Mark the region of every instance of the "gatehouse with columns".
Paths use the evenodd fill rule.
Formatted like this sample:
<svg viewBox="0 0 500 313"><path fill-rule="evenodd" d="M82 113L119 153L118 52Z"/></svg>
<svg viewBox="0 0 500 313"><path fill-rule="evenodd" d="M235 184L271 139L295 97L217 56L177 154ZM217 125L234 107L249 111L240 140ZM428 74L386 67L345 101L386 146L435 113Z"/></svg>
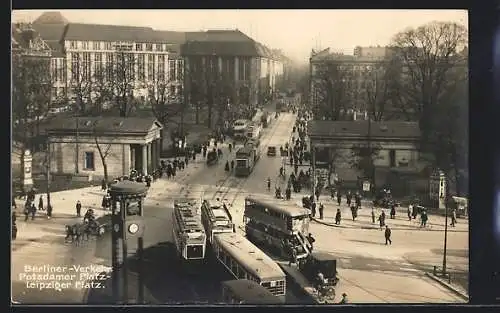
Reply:
<svg viewBox="0 0 500 313"><path fill-rule="evenodd" d="M109 179L129 174L133 168L140 173L149 174L160 165L161 137L162 124L152 117L148 118L94 117L74 117L54 120L46 131L51 175L56 176L74 176L90 180L101 180L104 176L104 170L106 166Z"/></svg>

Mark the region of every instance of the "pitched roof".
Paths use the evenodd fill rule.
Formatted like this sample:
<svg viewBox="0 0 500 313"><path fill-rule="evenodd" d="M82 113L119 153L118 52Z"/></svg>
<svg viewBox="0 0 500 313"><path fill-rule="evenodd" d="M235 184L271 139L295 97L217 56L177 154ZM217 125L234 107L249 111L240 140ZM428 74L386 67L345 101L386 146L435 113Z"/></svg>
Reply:
<svg viewBox="0 0 500 313"><path fill-rule="evenodd" d="M208 30L205 32L190 32L186 33L186 41L181 47L181 53L184 55L214 55L262 57L277 59L277 58L269 48L262 44L256 41L237 29L233 30Z"/></svg>
<svg viewBox="0 0 500 313"><path fill-rule="evenodd" d="M63 38L64 33L65 29L65 25L61 24L32 24L33 27L40 35L45 41L61 41Z"/></svg>
<svg viewBox="0 0 500 313"><path fill-rule="evenodd" d="M118 117L74 117L72 118L58 118L52 121L51 124L47 128L47 132L50 134L59 134L61 133L66 134L76 132L77 126L77 120L78 122L78 129L79 133L91 132L108 133L148 133L155 123L160 127L164 127L153 117L148 117L144 118L136 117L130 117L126 118Z"/></svg>
<svg viewBox="0 0 500 313"><path fill-rule="evenodd" d="M66 26L67 27L65 36L65 40L84 40L107 41L126 41L149 42L157 42L159 41L158 37L154 33L153 29L149 27L141 27L127 26L109 25L91 24L71 23Z"/></svg>
<svg viewBox="0 0 500 313"><path fill-rule="evenodd" d="M317 120L308 122L307 132L310 137L325 138L368 137L370 132L371 137L380 138L395 138L418 139L420 136L420 131L418 123L414 122L390 121L376 122L372 121L370 126L370 122L365 120L357 121L322 121Z"/></svg>
<svg viewBox="0 0 500 313"><path fill-rule="evenodd" d="M45 12L40 15L33 23L36 24L66 24L70 22L59 12L57 11L52 11L50 12Z"/></svg>

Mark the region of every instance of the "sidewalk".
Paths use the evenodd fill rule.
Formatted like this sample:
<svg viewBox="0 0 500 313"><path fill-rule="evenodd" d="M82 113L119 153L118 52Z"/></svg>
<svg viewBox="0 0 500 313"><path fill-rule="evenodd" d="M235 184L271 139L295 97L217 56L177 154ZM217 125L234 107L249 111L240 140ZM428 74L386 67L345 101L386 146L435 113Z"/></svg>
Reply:
<svg viewBox="0 0 500 313"><path fill-rule="evenodd" d="M344 202L339 206L331 201L321 201L321 197L319 202L323 202L325 208L324 213L324 218L320 221L318 209L316 211L316 217L312 219L317 222L328 226L346 228L379 229L378 217L381 211L380 209L375 209L375 214L376 218L375 223L372 223L371 212L371 207L364 207L358 210L358 215L355 221L352 221L352 217L350 209ZM384 210L386 214L386 223L394 230L411 230L434 231L444 231L445 227L445 218L440 216L429 216L429 220L426 228L420 228L420 221L418 217L409 221L406 214L398 211L395 219L389 219L389 210ZM467 219L458 219L457 223L454 227L448 226L448 232L468 232L469 228ZM340 208L342 216L341 225L335 225L335 215L338 207ZM448 223L450 223L452 219L448 219Z"/></svg>

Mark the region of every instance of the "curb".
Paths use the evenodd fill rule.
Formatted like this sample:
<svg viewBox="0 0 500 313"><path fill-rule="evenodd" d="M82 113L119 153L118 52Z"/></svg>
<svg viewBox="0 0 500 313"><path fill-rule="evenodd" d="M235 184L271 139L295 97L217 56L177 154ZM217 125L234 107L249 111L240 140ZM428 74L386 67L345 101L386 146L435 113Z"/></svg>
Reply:
<svg viewBox="0 0 500 313"><path fill-rule="evenodd" d="M449 284L436 277L432 274L427 272L425 272L425 276L426 276L437 282L441 285L454 293L460 297L468 302L469 300L469 296L461 291L457 290L456 288Z"/></svg>
<svg viewBox="0 0 500 313"><path fill-rule="evenodd" d="M376 226L375 227L367 226L360 225L360 227L350 226L341 225L337 225L325 222L315 218L310 218L314 221L319 224L320 224L331 227L344 228L350 228L371 229L376 229L380 228ZM418 230L419 228L399 227L392 227L393 230ZM451 232L466 232L469 230L451 230L449 229L446 231ZM426 231L444 231L444 229L435 229L427 228Z"/></svg>

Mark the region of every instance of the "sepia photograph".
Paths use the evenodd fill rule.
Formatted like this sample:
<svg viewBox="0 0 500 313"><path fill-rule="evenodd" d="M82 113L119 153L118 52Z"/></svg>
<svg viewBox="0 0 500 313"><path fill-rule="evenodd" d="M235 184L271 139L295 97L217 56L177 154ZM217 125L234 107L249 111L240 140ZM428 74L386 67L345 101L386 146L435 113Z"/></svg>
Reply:
<svg viewBox="0 0 500 313"><path fill-rule="evenodd" d="M11 15L11 130L11 304L88 304L225 305L466 304L469 300L469 37L468 10L12 10Z"/></svg>

